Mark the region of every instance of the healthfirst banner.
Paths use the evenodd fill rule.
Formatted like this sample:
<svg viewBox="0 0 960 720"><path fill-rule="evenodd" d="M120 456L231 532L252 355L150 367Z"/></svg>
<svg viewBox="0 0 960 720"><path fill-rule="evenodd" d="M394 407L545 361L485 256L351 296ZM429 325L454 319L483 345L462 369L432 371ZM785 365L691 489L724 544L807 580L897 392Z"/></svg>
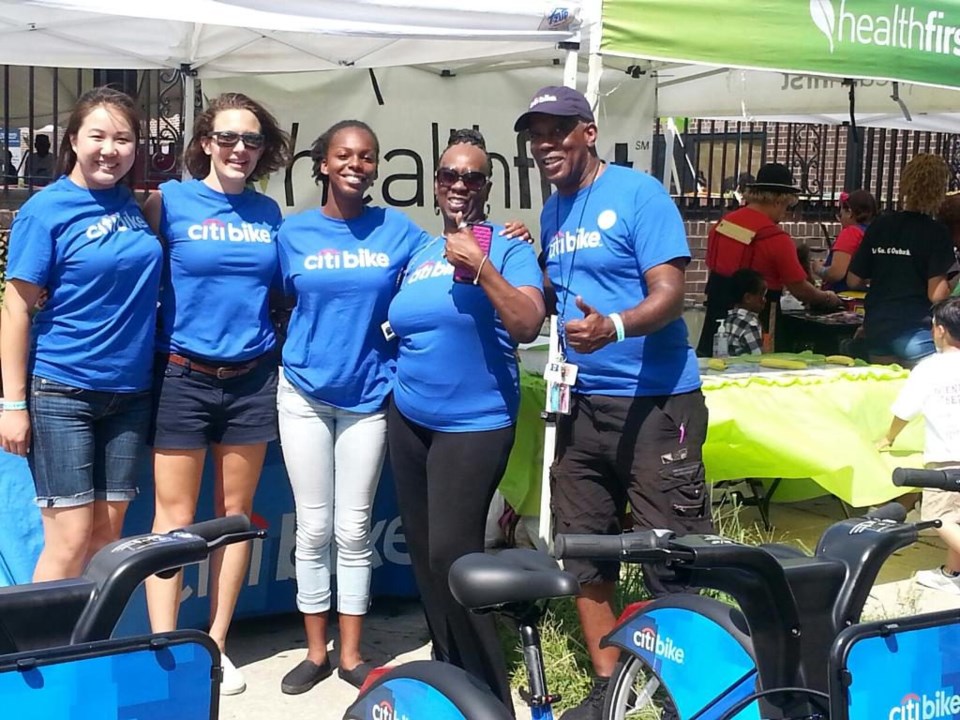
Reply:
<svg viewBox="0 0 960 720"><path fill-rule="evenodd" d="M523 220L536 236L543 202L552 190L542 181L526 143L513 130L514 121L528 106L529 100L541 86L562 84L562 66L485 71L443 77L432 71L408 67L377 69L375 87L367 69L203 80L203 93L208 99L224 91L240 91L267 105L294 139L295 158L291 166L266 180L264 191L279 202L285 215L320 206L324 187L315 185L309 153L312 143L326 128L343 119L359 119L369 124L378 135L381 149L379 176L368 197L371 203L399 208L427 230L440 232L440 222L435 213L433 181L438 159L453 129L476 126L484 135L493 166L489 216L496 221ZM633 78L619 70L604 73L596 116L600 130L598 152L606 160L647 172L651 168L655 86L649 77ZM378 103L377 88L383 101Z"/></svg>
<svg viewBox="0 0 960 720"><path fill-rule="evenodd" d="M602 52L633 57L810 74L823 74L849 78L876 78L950 87L960 87L960 2L956 0L927 1L863 0L763 0L719 3L713 0L603 0Z"/></svg>

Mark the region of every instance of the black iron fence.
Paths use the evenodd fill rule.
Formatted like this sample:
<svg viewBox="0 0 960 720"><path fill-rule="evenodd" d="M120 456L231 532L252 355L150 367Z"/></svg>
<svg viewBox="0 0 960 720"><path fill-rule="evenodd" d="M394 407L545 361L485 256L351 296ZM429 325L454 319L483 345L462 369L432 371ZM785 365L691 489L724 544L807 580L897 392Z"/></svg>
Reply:
<svg viewBox="0 0 960 720"><path fill-rule="evenodd" d="M899 175L907 161L920 152L940 153L952 168L951 190L960 187L960 135L877 128L858 128L854 133L848 125L743 122L689 119L680 127L669 167L671 190L687 219L713 219L734 203L739 187L753 179L762 164L775 161L789 165L804 193L797 215L810 220L833 219L841 191L862 188L872 191L883 207L895 207L898 201ZM151 188L168 178L179 176L184 137L184 82L180 71L101 70L0 66L0 203L13 208L52 174L40 159L42 145L49 141L49 154L56 158L71 108L80 94L97 85L110 84L138 98L145 121L142 146L132 175L136 188ZM665 127L658 121L655 134L653 169L662 180L665 150ZM36 176L38 166L47 174Z"/></svg>
<svg viewBox="0 0 960 720"><path fill-rule="evenodd" d="M7 205L16 205L21 198L48 183L55 173L56 160L71 110L78 97L91 88L101 85L110 85L126 92L139 101L144 122L141 143L132 175L134 186L140 189L152 188L167 179L179 176L184 134L183 121L183 77L177 70L102 70L47 68L19 66L0 66L0 158L4 167L0 177L0 196Z"/></svg>
<svg viewBox="0 0 960 720"><path fill-rule="evenodd" d="M940 132L923 132L869 127L853 130L847 125L689 120L679 130L668 169L671 176L671 190L687 219L715 218L736 202L736 194L743 185L753 180L759 167L768 162L779 162L791 167L795 181L804 191L797 213L804 219L819 220L834 218L840 192L863 188L872 192L882 207L895 207L899 201L899 179L902 169L911 158L920 153L935 153L944 157L951 169L951 190L960 187L960 135ZM662 180L667 132L663 124L658 122L656 129L653 164L655 174Z"/></svg>

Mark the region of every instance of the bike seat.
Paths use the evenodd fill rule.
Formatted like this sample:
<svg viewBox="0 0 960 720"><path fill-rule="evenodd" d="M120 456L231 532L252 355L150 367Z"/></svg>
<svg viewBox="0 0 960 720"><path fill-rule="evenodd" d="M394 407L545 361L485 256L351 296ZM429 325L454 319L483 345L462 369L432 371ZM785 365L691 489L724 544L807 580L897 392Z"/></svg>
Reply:
<svg viewBox="0 0 960 720"><path fill-rule="evenodd" d="M579 595L579 583L574 576L559 569L557 562L546 553L525 549L508 549L495 554L473 553L460 557L452 564L449 574L449 586L454 598L467 609L489 609L514 603L527 603L542 599Z"/></svg>

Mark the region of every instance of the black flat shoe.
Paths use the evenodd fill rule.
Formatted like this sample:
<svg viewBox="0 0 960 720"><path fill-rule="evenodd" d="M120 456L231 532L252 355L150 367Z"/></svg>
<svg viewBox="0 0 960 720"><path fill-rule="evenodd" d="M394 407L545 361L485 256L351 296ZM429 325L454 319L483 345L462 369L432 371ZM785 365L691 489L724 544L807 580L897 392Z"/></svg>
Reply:
<svg viewBox="0 0 960 720"><path fill-rule="evenodd" d="M338 669L338 677L358 689L361 688L373 668L368 662L362 662L351 670L346 670L340 666Z"/></svg>
<svg viewBox="0 0 960 720"><path fill-rule="evenodd" d="M284 694L295 695L307 692L318 683L332 675L332 668L328 657L322 664L318 665L306 658L284 676L281 683L281 690Z"/></svg>

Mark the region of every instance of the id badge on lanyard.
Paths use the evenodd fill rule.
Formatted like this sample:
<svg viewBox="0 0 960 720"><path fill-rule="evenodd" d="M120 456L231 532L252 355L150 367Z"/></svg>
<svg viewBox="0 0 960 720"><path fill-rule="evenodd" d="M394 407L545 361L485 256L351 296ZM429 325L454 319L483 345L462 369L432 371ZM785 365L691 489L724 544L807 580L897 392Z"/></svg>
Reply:
<svg viewBox="0 0 960 720"><path fill-rule="evenodd" d="M570 415L571 409L571 393L577 378L578 366L567 362L563 350L562 340L558 345L557 350L550 355L544 370L544 378L546 382L546 412Z"/></svg>

